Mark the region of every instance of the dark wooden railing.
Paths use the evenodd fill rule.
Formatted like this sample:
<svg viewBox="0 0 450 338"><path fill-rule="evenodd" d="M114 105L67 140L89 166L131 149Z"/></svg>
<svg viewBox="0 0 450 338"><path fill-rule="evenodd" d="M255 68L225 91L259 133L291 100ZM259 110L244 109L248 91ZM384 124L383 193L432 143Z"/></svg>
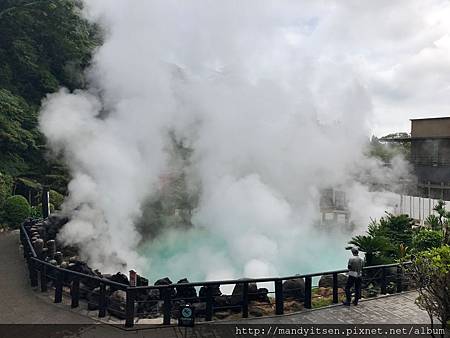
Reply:
<svg viewBox="0 0 450 338"><path fill-rule="evenodd" d="M55 303L61 303L63 294L63 286L70 287L71 307L75 308L79 306L80 292L80 280L89 280L98 284L100 289L98 296L98 317L105 317L108 305L107 298L107 287L124 291L126 295L124 311L120 315L125 319L125 327L132 327L137 316L136 305L143 302L137 299L140 294L154 290L159 290L159 301L163 302L162 310L163 320L163 325L170 325L172 316L174 302L181 301L189 302L190 300L185 297L178 298L173 296L175 288L197 287L206 287L205 296L194 298L206 303L204 317L206 321L212 321L215 310L228 309L238 309L244 318L249 317L249 295L255 295L249 292L249 283L274 283L274 291L269 293L274 294L275 302L275 315L282 315L284 311L284 304L283 281L303 278L305 285L303 307L310 310L313 306L313 278L328 275L332 275L332 304L339 303L338 275L349 271L346 269L283 277L278 277L232 280L213 281L153 286L131 286L115 282L107 279L81 273L53 265L39 258L34 249L26 228L22 225L20 229L20 237L23 248L24 256L28 266L31 287L40 287L42 292L46 292L49 280L53 281ZM365 267L363 275L363 289L367 289L375 283L380 287L380 294L388 294L388 288L394 284L395 292L401 292L406 281L403 266L410 263L393 264ZM212 286L234 285L242 285L241 300L238 305L216 306Z"/></svg>

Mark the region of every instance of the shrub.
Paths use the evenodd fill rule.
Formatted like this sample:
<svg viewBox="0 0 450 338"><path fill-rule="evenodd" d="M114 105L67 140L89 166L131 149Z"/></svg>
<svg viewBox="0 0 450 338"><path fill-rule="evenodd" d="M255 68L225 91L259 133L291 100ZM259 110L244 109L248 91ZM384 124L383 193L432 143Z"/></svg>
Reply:
<svg viewBox="0 0 450 338"><path fill-rule="evenodd" d="M12 193L13 181L13 180L11 176L0 173L0 207L1 209L3 205L8 197L10 197Z"/></svg>
<svg viewBox="0 0 450 338"><path fill-rule="evenodd" d="M426 218L425 223L429 225L433 230L441 230L442 228L442 227L440 223L439 217L433 214L431 214Z"/></svg>
<svg viewBox="0 0 450 338"><path fill-rule="evenodd" d="M437 231L425 229L423 229L416 233L413 237L412 248L414 252L418 252L427 250L440 247L443 243L443 235L441 231Z"/></svg>
<svg viewBox="0 0 450 338"><path fill-rule="evenodd" d="M53 203L54 208L59 210L60 209L62 204L64 201L64 196L61 194L54 190L50 190L49 195L50 201L52 205Z"/></svg>
<svg viewBox="0 0 450 338"><path fill-rule="evenodd" d="M26 218L30 216L31 209L29 203L23 196L17 195L16 196L12 196L8 198L5 202L3 210L4 210L4 220L10 227L17 228Z"/></svg>
<svg viewBox="0 0 450 338"><path fill-rule="evenodd" d="M412 262L411 269L411 275L415 283L419 296L416 301L419 307L427 312L432 322L436 316L442 324L443 329L450 318L450 313L449 309L450 303L450 293L448 290L450 283L450 246L444 244L444 246L426 251L421 252L416 255Z"/></svg>
<svg viewBox="0 0 450 338"><path fill-rule="evenodd" d="M35 218L33 219L42 218L42 208L39 206L32 206L30 209L30 217Z"/></svg>

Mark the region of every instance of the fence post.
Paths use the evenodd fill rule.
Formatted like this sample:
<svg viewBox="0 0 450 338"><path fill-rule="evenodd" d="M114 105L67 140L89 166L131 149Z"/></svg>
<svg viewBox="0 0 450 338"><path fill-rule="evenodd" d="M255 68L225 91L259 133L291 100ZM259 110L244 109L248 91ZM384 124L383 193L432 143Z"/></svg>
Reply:
<svg viewBox="0 0 450 338"><path fill-rule="evenodd" d="M211 286L206 286L206 310L205 321L210 321L212 320L213 312L213 291Z"/></svg>
<svg viewBox="0 0 450 338"><path fill-rule="evenodd" d="M311 302L312 294L312 278L310 277L305 277L305 294L304 307L307 309L311 309L312 307L312 300Z"/></svg>
<svg viewBox="0 0 450 338"><path fill-rule="evenodd" d="M243 301L242 308L242 317L244 318L248 318L248 303L249 299L248 294L249 284L248 282L244 282L243 285L243 296L242 303Z"/></svg>
<svg viewBox="0 0 450 338"><path fill-rule="evenodd" d="M54 303L61 303L62 301L62 292L64 275L62 271L56 270L55 292L54 297Z"/></svg>
<svg viewBox="0 0 450 338"><path fill-rule="evenodd" d="M30 258L27 259L28 263L29 273L31 287L37 287L38 285L38 278L36 269L36 265L34 261Z"/></svg>
<svg viewBox="0 0 450 338"><path fill-rule="evenodd" d="M76 277L72 280L71 285L70 293L71 295L71 308L75 308L79 306L79 290L80 282L78 277Z"/></svg>
<svg viewBox="0 0 450 338"><path fill-rule="evenodd" d="M282 315L284 312L283 293L283 289L282 280L275 280L275 295L276 315Z"/></svg>
<svg viewBox="0 0 450 338"><path fill-rule="evenodd" d="M335 271L335 273L333 273L333 303L336 304L339 302L338 293L338 275Z"/></svg>
<svg viewBox="0 0 450 338"><path fill-rule="evenodd" d="M126 291L126 300L125 327L133 327L134 323L135 307L135 290L132 288L127 288Z"/></svg>
<svg viewBox="0 0 450 338"><path fill-rule="evenodd" d="M99 305L99 312L98 317L101 318L105 317L106 315L106 310L107 306L106 301L106 284L102 283L100 285Z"/></svg>
<svg viewBox="0 0 450 338"><path fill-rule="evenodd" d="M402 291L402 282L403 280L402 275L403 273L401 264L397 266L396 284L397 293L403 292Z"/></svg>
<svg viewBox="0 0 450 338"><path fill-rule="evenodd" d="M171 321L171 310L172 306L171 301L171 297L172 289L169 287L161 289L163 293L163 298L164 302L163 307L163 324L166 325L170 325Z"/></svg>
<svg viewBox="0 0 450 338"><path fill-rule="evenodd" d="M381 294L385 295L387 292L387 287L386 272L386 268L384 267L382 267L381 286Z"/></svg>
<svg viewBox="0 0 450 338"><path fill-rule="evenodd" d="M40 275L41 292L46 292L47 290L47 278L46 274L47 272L47 268L45 264L41 264Z"/></svg>

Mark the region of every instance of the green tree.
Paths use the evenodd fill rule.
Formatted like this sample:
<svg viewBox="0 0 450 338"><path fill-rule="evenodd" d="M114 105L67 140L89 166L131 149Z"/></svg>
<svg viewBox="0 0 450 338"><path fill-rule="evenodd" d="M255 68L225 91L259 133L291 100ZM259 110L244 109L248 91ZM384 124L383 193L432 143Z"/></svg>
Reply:
<svg viewBox="0 0 450 338"><path fill-rule="evenodd" d="M390 239L391 242L397 247L401 244L411 248L413 231L414 221L412 218L405 214L398 215L394 215L390 213L386 213L386 216L381 218L379 222L379 233L384 236Z"/></svg>
<svg viewBox="0 0 450 338"><path fill-rule="evenodd" d="M41 141L41 137L37 129L37 113L31 109L24 99L4 89L0 89L0 146L2 150L0 153L0 171L6 172L13 175L17 175L24 172L28 172L33 165L37 165L41 158L38 145Z"/></svg>
<svg viewBox="0 0 450 338"><path fill-rule="evenodd" d="M400 140L397 142L387 142L384 140L401 139L409 138L409 134L405 133L397 133L395 134L391 134L378 138L376 136L372 136L371 140L368 146L367 153L370 157L375 157L386 163L390 163L392 159L396 156L402 156L408 159L410 156L410 143L406 141Z"/></svg>
<svg viewBox="0 0 450 338"><path fill-rule="evenodd" d="M438 213L438 223L443 233L443 243L445 244L449 244L450 235L449 230L449 226L450 212L447 211L445 207L446 203L444 202L445 201L439 200L437 204L437 205L432 209Z"/></svg>
<svg viewBox="0 0 450 338"><path fill-rule="evenodd" d="M64 196L56 191L54 190L50 190L49 195L50 201L52 205L53 205L55 209L61 209L61 206L64 201Z"/></svg>
<svg viewBox="0 0 450 338"><path fill-rule="evenodd" d="M387 238L382 236L371 236L359 235L354 237L348 242L351 244L359 248L359 250L365 253L365 265L369 266L387 263L387 259L383 254L388 251L393 250Z"/></svg>
<svg viewBox="0 0 450 338"><path fill-rule="evenodd" d="M6 200L3 208L4 214L4 219L7 225L11 227L16 228L29 216L31 211L30 206L27 200L23 196L19 195L15 195L10 197Z"/></svg>
<svg viewBox="0 0 450 338"><path fill-rule="evenodd" d="M414 235L412 242L412 248L414 252L419 252L431 249L441 247L443 240L443 236L441 231L438 231L426 229L422 229Z"/></svg>
<svg viewBox="0 0 450 338"><path fill-rule="evenodd" d="M3 174L0 171L0 209L2 209L5 202L7 198L11 196L12 192L13 184L13 180L11 176Z"/></svg>
<svg viewBox="0 0 450 338"><path fill-rule="evenodd" d="M442 227L440 222L439 217L433 214L431 214L426 218L425 223L428 224L431 228L433 230L442 230Z"/></svg>
<svg viewBox="0 0 450 338"><path fill-rule="evenodd" d="M45 96L63 86L71 90L84 87L84 69L88 66L95 46L100 43L99 30L80 16L82 1L76 0L1 0L0 5L0 146L0 171L9 175L32 178L42 183L56 186L62 192L67 181L67 172L57 161L48 161L46 157L45 140L37 129L39 105Z"/></svg>
<svg viewBox="0 0 450 338"><path fill-rule="evenodd" d="M372 220L368 227L367 235L354 236L349 243L360 248L361 251L365 252L367 265L373 265L390 263L408 256L412 243L412 238L413 232L412 228L414 221L407 215L394 215L386 212L386 217L381 218L379 222Z"/></svg>
<svg viewBox="0 0 450 338"><path fill-rule="evenodd" d="M438 248L421 252L414 257L410 270L411 274L419 295L416 302L420 308L426 311L430 317L432 324L436 317L441 323L442 328L446 328L446 324L450 319L450 246L445 245Z"/></svg>

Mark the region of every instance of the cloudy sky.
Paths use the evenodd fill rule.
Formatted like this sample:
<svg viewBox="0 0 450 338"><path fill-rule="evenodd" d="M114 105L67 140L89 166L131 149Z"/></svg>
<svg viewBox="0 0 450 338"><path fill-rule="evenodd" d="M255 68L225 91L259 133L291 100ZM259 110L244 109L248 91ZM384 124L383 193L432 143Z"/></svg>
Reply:
<svg viewBox="0 0 450 338"><path fill-rule="evenodd" d="M351 79L356 75L369 97L373 108L371 126L373 133L379 136L395 131L410 131L410 118L449 116L450 86L450 2L446 0L382 0L370 1L352 0L338 1L334 0L300 1L296 0L270 1L223 2L219 4L209 1L204 2L186 1L186 6L173 0L166 4L184 8L179 13L164 12L165 20L176 18L186 27L187 42L195 44L193 35L189 36L189 25L194 26L196 22L189 22L182 12L197 11L192 17L202 20L204 16L197 13L206 12L217 20L212 24L226 20L246 21L255 29L254 22L258 22L260 36L273 34L274 20L284 30L286 39L301 48L302 57L316 58L317 68L332 69L334 64L341 69L338 73L329 75L329 89L337 88L342 77L342 69L347 65ZM91 13L105 13L105 8L124 18L126 11L135 17L140 17L144 1L134 5L118 3L112 6L110 0L86 0ZM133 26L135 30L146 25L137 19ZM219 26L230 28L234 25L224 21ZM249 39L249 44L258 44L257 39ZM236 27L248 29L239 22ZM123 19L116 17L114 25ZM137 12L130 7L142 8ZM232 34L219 32L225 37ZM203 34L210 33L211 26ZM223 53L230 52L224 46ZM143 7L153 7L151 3ZM159 23L167 25L167 20ZM275 49L279 46L268 46Z"/></svg>
<svg viewBox="0 0 450 338"><path fill-rule="evenodd" d="M309 26L311 36L318 44L317 49L329 49L326 53L330 58L329 62L345 59L354 69L358 69L360 80L369 93L373 107L373 119L372 124L373 132L378 136L397 131L410 131L410 118L449 116L450 110L450 2L445 0L398 1L379 0L375 1L339 1L333 5L331 1L321 2L318 6L319 17L313 19Z"/></svg>

